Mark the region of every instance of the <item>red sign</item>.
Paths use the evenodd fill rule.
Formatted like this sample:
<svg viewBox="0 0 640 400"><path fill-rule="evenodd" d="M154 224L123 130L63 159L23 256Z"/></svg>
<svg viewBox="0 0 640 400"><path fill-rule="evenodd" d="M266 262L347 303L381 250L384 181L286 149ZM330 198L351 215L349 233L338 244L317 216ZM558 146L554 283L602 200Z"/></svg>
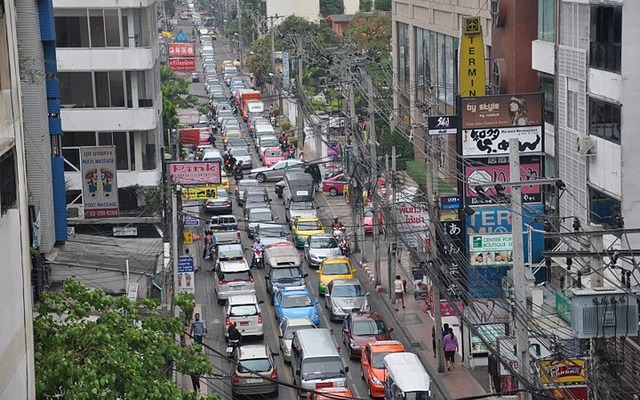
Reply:
<svg viewBox="0 0 640 400"><path fill-rule="evenodd" d="M115 218L119 217L119 208L103 208L101 209L97 209L89 210L85 209L84 215L86 219L101 218Z"/></svg>
<svg viewBox="0 0 640 400"><path fill-rule="evenodd" d="M196 146L200 144L200 131L197 127L192 129L178 129L178 133L180 144L190 144Z"/></svg>
<svg viewBox="0 0 640 400"><path fill-rule="evenodd" d="M217 184L221 183L221 168L219 162L178 162L168 164L168 172L173 184Z"/></svg>
<svg viewBox="0 0 640 400"><path fill-rule="evenodd" d="M571 386L558 386L560 388L548 389L549 394L554 398L561 399L586 400L588 400L588 388L585 386L579 386L575 387Z"/></svg>
<svg viewBox="0 0 640 400"><path fill-rule="evenodd" d="M195 57L194 45L191 43L168 43L168 52L170 57Z"/></svg>
<svg viewBox="0 0 640 400"><path fill-rule="evenodd" d="M169 58L169 66L172 71L195 71L195 58L191 57L192 58Z"/></svg>

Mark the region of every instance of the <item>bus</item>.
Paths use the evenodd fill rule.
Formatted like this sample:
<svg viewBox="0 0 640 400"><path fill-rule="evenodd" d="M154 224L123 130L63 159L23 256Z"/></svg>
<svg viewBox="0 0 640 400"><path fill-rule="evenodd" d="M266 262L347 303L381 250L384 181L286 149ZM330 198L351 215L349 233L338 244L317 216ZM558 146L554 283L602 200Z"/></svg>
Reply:
<svg viewBox="0 0 640 400"><path fill-rule="evenodd" d="M384 358L385 378L384 386L385 396L385 400L432 400L430 388L431 378L416 355L408 352L400 352L389 354Z"/></svg>

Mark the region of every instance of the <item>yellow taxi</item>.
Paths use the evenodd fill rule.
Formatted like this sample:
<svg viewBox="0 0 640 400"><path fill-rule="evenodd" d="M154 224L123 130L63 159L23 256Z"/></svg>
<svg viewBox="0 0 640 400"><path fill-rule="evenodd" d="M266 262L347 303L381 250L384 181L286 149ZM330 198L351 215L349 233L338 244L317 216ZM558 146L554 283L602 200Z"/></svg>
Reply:
<svg viewBox="0 0 640 400"><path fill-rule="evenodd" d="M352 267L348 258L341 256L339 257L331 257L324 260L316 272L319 274L319 284L318 291L320 295L325 296L327 285L332 281L338 279L351 279L355 278L356 270Z"/></svg>
<svg viewBox="0 0 640 400"><path fill-rule="evenodd" d="M303 248L307 238L311 235L316 234L320 234L325 233L325 229L318 217L310 217L308 218L296 218L292 225L292 230L294 237L294 242L297 248Z"/></svg>
<svg viewBox="0 0 640 400"><path fill-rule="evenodd" d="M370 397L375 398L384 398L384 383L385 379L384 374L384 366L383 361L385 356L392 353L400 352L404 352L405 348L399 341L393 340L381 340L367 343L365 347L362 351L361 360L361 366L362 376L368 386Z"/></svg>
<svg viewBox="0 0 640 400"><path fill-rule="evenodd" d="M238 130L230 130L225 133L223 137L223 143L226 145L229 139L234 138L240 138L240 139L244 138L244 136L242 132Z"/></svg>

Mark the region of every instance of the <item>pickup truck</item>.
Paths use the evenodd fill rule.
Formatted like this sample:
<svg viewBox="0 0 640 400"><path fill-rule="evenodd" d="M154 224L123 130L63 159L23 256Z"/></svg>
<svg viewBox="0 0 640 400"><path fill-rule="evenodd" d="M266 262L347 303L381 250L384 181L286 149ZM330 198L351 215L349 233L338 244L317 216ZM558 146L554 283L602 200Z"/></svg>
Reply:
<svg viewBox="0 0 640 400"><path fill-rule="evenodd" d="M241 243L241 237L236 217L233 215L220 215L211 217L207 227L209 231L212 232L216 239L216 243L218 244Z"/></svg>

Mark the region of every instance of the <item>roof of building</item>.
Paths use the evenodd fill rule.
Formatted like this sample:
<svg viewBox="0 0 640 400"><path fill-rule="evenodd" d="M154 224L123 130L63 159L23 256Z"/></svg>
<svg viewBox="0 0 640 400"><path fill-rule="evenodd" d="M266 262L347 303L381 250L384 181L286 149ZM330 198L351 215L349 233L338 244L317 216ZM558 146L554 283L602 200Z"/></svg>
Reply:
<svg viewBox="0 0 640 400"><path fill-rule="evenodd" d="M354 14L333 14L335 15L330 15L325 18L325 21L330 22L334 22L338 23L343 22L350 22L351 20L354 16Z"/></svg>
<svg viewBox="0 0 640 400"><path fill-rule="evenodd" d="M132 273L147 273L151 274L155 272L159 257L163 255L163 240L159 238L118 238L99 235L77 234L69 237L64 246L55 247L46 257L47 263L57 265L66 265L118 271L126 271L127 259L129 263L129 268Z"/></svg>

